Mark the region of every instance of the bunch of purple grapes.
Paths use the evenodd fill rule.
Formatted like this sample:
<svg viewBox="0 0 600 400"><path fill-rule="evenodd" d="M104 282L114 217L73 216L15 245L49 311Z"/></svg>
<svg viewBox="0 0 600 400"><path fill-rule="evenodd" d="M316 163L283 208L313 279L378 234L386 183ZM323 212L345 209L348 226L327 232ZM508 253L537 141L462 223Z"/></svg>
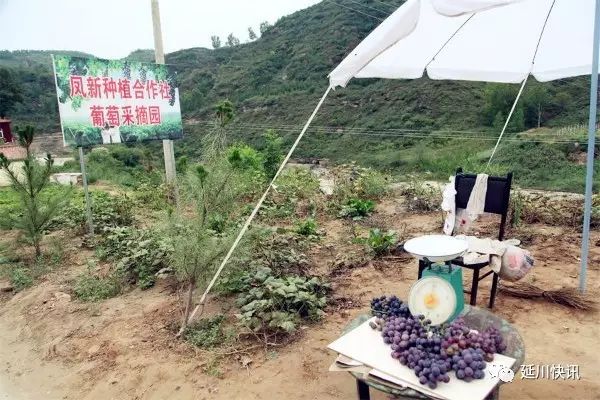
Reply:
<svg viewBox="0 0 600 400"><path fill-rule="evenodd" d="M438 382L448 382L450 378L447 373L452 366L446 355L442 352L441 341L438 335L434 335L428 330L431 322L422 315L416 317L409 315L396 317L390 316L386 318L382 333L384 342L391 345L393 359L398 359L400 363L412 369L418 377L421 384L426 384L432 389L437 387Z"/></svg>
<svg viewBox="0 0 600 400"><path fill-rule="evenodd" d="M492 361L494 353L503 353L506 349L506 345L498 329L494 327L488 327L483 332L479 332L471 330L467 327L463 318L458 318L449 325L444 334L442 343L442 347L446 354L450 356L461 353L465 349L481 350L485 361Z"/></svg>
<svg viewBox="0 0 600 400"><path fill-rule="evenodd" d="M376 298L371 301L371 309L372 315L379 317L392 316L403 316L405 317L411 315L407 305L395 295L393 295L388 298L386 295Z"/></svg>
<svg viewBox="0 0 600 400"><path fill-rule="evenodd" d="M370 322L371 327L380 331L384 342L390 345L392 350L392 357L413 370L421 383L435 389L440 382L450 382L449 372L454 371L457 378L468 382L474 379L483 379L485 375L486 361L493 361L493 353L505 351L506 346L500 333L496 328L490 327L480 333L469 329L462 318L458 318L448 325L431 326L431 322L422 315L412 316L406 304L395 296L382 296L371 301L372 312L377 318Z"/></svg>

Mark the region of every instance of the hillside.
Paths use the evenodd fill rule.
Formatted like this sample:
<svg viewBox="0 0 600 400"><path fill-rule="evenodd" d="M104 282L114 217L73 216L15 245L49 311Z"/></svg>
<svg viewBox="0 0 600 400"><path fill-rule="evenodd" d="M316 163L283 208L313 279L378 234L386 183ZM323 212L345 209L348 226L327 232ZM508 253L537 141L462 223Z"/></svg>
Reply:
<svg viewBox="0 0 600 400"><path fill-rule="evenodd" d="M327 73L380 22L372 15L383 18L394 9L372 0L361 0L365 9L354 1L340 0L336 2L326 1L282 18L254 42L216 49L192 48L168 54L165 61L177 67L181 82L181 99L184 116L189 122L186 126L186 138L177 148L178 154L198 155L201 151L199 138L209 129L215 103L227 97L236 105L236 119L232 126L233 136L260 145L260 136L266 128L274 128L289 142L298 131L327 86ZM356 160L383 168L404 172L430 170L437 176L443 176L452 171L457 164L478 169L493 146L493 123L498 107L488 110L499 92L504 103L517 91L513 84L489 94L496 86L482 83L435 81L424 78L411 81L355 80L346 88L332 93L314 122L314 127L298 150L300 155L326 157L341 161ZM13 69L24 87L24 100L12 114L16 122L35 123L45 130L54 131L59 129L49 52L0 52L0 65ZM584 123L587 119L587 96L588 78L576 78L543 85L533 82L526 89L524 99L533 98L535 90L542 90L546 96L540 109L542 125L548 127ZM565 143L549 144L508 142L500 151L501 170L513 169L518 171L523 162L530 159L530 151L546 154L567 174L567 185L559 184L556 189L581 190L583 167L570 161L583 149ZM521 178L529 185L548 187L547 172L529 168L522 168ZM537 106L530 101L520 106L522 124L516 131L536 125ZM426 138L432 130L461 130L447 135L461 140ZM152 51L136 50L129 57L144 61L152 60ZM406 137L406 132L398 129L422 130L417 137ZM367 11L371 17L346 8ZM501 104L499 110L507 109L511 105Z"/></svg>

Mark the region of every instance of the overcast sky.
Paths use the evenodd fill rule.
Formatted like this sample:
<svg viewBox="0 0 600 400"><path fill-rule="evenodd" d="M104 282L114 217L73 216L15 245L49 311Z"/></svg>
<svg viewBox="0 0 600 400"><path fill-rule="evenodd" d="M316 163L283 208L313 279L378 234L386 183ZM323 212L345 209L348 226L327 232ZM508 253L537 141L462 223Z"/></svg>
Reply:
<svg viewBox="0 0 600 400"><path fill-rule="evenodd" d="M102 58L121 58L138 48L153 48L152 24L150 0L0 0L0 49L16 50L23 49L48 50L76 50L90 53ZM210 35L220 35L223 43L230 32L245 42L248 38L247 28L251 25L258 35L260 22L265 20L274 23L278 18L319 2L318 0L160 0L160 6L164 45L166 52L193 47L211 47Z"/></svg>

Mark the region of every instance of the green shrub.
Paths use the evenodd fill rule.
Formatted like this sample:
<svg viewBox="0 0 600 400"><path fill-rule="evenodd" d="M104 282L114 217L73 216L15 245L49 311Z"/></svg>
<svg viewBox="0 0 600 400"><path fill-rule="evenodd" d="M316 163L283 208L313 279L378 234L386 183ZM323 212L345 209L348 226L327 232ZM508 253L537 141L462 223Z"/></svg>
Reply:
<svg viewBox="0 0 600 400"><path fill-rule="evenodd" d="M76 297L82 301L93 302L110 298L119 294L121 290L120 279L118 276L112 275L106 277L102 277L92 274L90 270L82 274L76 279L73 290Z"/></svg>
<svg viewBox="0 0 600 400"><path fill-rule="evenodd" d="M305 236L317 236L318 234L316 221L312 218L308 218L307 220L301 221L297 224L295 232L300 235Z"/></svg>
<svg viewBox="0 0 600 400"><path fill-rule="evenodd" d="M133 201L125 195L120 195L116 196L102 191L91 191L92 212L94 227L97 232L102 232L107 228L132 225L134 221L133 212ZM70 204L52 221L52 228L72 228L84 231L87 223L86 216L85 201L83 193L79 192L72 200Z"/></svg>
<svg viewBox="0 0 600 400"><path fill-rule="evenodd" d="M283 171L277 180L275 185L278 192L280 193L288 200L294 201L310 199L319 192L319 180L311 171L303 168L290 168Z"/></svg>
<svg viewBox="0 0 600 400"><path fill-rule="evenodd" d="M22 266L18 266L10 270L9 275L9 279L15 291L20 291L29 287L33 285L34 279L32 275L30 270Z"/></svg>
<svg viewBox="0 0 600 400"><path fill-rule="evenodd" d="M392 249L397 243L397 235L395 231L382 232L379 228L369 230L369 235L365 242L373 255L377 257L385 254L389 253Z"/></svg>
<svg viewBox="0 0 600 400"><path fill-rule="evenodd" d="M339 166L333 169L332 173L334 177L335 183L333 198L334 203L338 205L344 205L352 198L361 198L375 200L380 199L388 193L389 189L388 177L378 171L368 168L359 167L353 164Z"/></svg>
<svg viewBox="0 0 600 400"><path fill-rule="evenodd" d="M242 325L256 332L264 331L269 332L291 333L295 331L302 320L316 321L323 315L323 310L326 305L326 293L329 286L315 277L309 278L296 276L274 277L270 268L261 268L252 276L247 276L245 285L236 302L240 309L240 314L237 315Z"/></svg>
<svg viewBox="0 0 600 400"><path fill-rule="evenodd" d="M185 340L198 347L208 349L216 347L223 344L228 340L228 336L225 332L223 327L225 319L223 315L218 315L213 317L201 319L186 327L183 336Z"/></svg>
<svg viewBox="0 0 600 400"><path fill-rule="evenodd" d="M370 200L365 200L354 198L349 200L339 213L339 216L345 218L351 218L355 220L359 220L370 215L374 211L375 207L375 203Z"/></svg>
<svg viewBox="0 0 600 400"><path fill-rule="evenodd" d="M168 197L166 184L155 185L149 182L143 182L138 185L132 194L133 199L140 207L147 208L154 210L164 210L168 204L167 199Z"/></svg>
<svg viewBox="0 0 600 400"><path fill-rule="evenodd" d="M153 286L155 282L155 274L161 269L168 265L168 259L173 250L171 244L157 232L147 229L142 230L130 227L117 227L115 228L107 228L98 245L98 256L103 260L111 260L116 262L116 269L128 284L136 284L143 289Z"/></svg>

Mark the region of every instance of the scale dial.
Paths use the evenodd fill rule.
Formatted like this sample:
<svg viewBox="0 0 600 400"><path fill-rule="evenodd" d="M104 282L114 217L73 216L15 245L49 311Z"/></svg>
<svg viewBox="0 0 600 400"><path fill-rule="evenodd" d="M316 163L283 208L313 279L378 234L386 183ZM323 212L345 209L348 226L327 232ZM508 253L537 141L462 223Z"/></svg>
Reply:
<svg viewBox="0 0 600 400"><path fill-rule="evenodd" d="M422 314L427 318L431 320L431 325L439 325L447 321L454 313L457 301L456 294L452 286L446 280L432 276L423 278L414 283L410 290L408 298L408 305L410 312L414 315Z"/></svg>

